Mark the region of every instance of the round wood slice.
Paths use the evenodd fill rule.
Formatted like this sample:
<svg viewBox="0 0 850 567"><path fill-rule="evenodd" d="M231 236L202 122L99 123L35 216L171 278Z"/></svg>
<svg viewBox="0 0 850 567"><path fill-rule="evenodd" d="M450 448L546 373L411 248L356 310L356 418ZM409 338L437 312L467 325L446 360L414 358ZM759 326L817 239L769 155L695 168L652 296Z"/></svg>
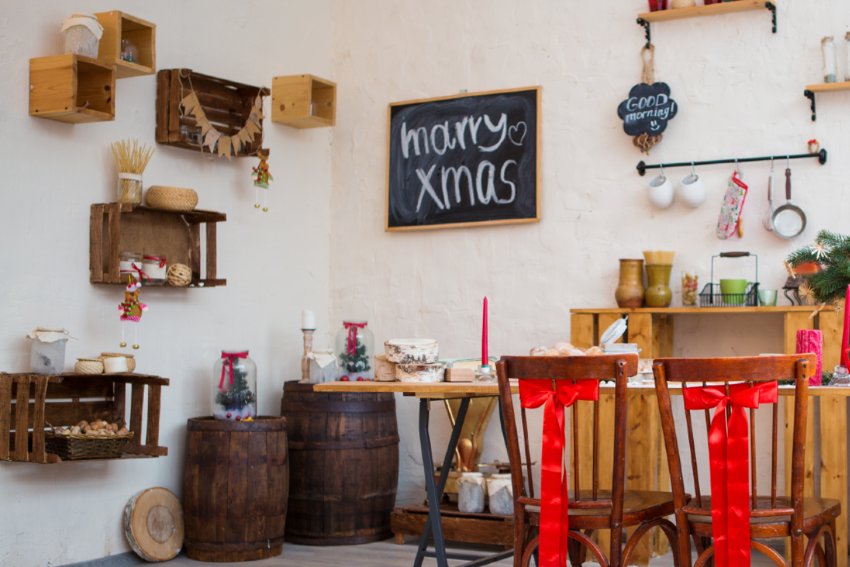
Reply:
<svg viewBox="0 0 850 567"><path fill-rule="evenodd" d="M129 544L135 553L147 561L166 561L174 558L182 548L184 536L184 526L182 509L179 499L170 491L161 487L154 487L139 492L130 499L124 508L124 530Z"/></svg>

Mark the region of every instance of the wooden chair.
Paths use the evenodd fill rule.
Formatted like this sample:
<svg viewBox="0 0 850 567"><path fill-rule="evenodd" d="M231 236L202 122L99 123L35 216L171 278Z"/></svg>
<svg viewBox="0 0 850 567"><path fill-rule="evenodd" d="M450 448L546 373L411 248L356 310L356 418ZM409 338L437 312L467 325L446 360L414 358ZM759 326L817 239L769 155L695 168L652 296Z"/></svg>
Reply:
<svg viewBox="0 0 850 567"><path fill-rule="evenodd" d="M556 533L559 546L568 544L571 565L581 565L588 551L600 565L614 567L628 564L638 542L652 527L659 526L667 536L674 551L677 539L676 528L666 517L674 513L672 493L626 491L624 487L627 426L626 380L637 373L638 356L634 354L612 355L567 357L504 356L497 363L499 394L511 469L514 500L515 542L514 567L526 566L537 552L540 541L541 515L546 526L546 518L557 505L558 490L547 492L547 465L546 451L554 449L560 457L562 449L552 442L556 429L547 429L547 421L558 406L569 406L571 423L568 445L573 456L568 478L571 489L568 498L568 532ZM535 497L526 407L537 407L543 402L543 453L541 467L542 497ZM601 425L599 401L582 402L593 406L592 416L571 403L570 390L582 400L592 398L601 380L613 380L615 387L613 423ZM567 561L561 546L552 557L550 539L544 536L538 564L542 567L560 567ZM610 545L607 556L591 538L597 530L610 530ZM520 386L520 424L518 428L509 380L516 378ZM582 454L580 424L591 427L591 446ZM611 470L600 470L599 455L606 450L611 452L613 466ZM581 483L580 473L582 468L591 470L589 486ZM576 456L589 453L593 455L590 467ZM636 528L623 546L624 528ZM585 396L574 393L588 385L591 395ZM522 430L524 453L521 457L518 429ZM523 456L527 474L523 482ZM563 438L565 429L562 423L560 431ZM554 483L559 484L557 471Z"/></svg>
<svg viewBox="0 0 850 567"><path fill-rule="evenodd" d="M796 567L813 565L816 556L820 565L836 566L835 519L841 511L837 500L804 498L803 491L808 391L808 379L816 367L814 354L688 359L663 358L655 360L653 367L679 528L679 556L690 558L691 537L699 554L694 566L706 565L712 559L717 566L750 564L745 559L753 548L770 558L776 565L788 565L783 557L762 540L768 538L791 538L790 565ZM793 453L789 496L777 496L778 392L775 388L776 380L794 382L794 397L786 397L786 403L794 403ZM682 451L690 454L694 497L689 503L686 499L677 431L687 430L687 448ZM715 445L701 451L696 448L708 446L695 439L693 412L704 413L706 435ZM757 435L755 413L760 404L770 411L771 437ZM671 383L684 389L681 403L684 408L684 418L674 419L669 387ZM770 465L770 485L764 496L759 492L757 466ZM711 478L711 495L706 494L706 474ZM728 533L723 530L723 513L728 513ZM719 494L728 501L725 506L716 502ZM719 449L729 454L725 462ZM709 408L721 408L711 416ZM713 496L717 510L712 511ZM706 387L707 382L720 384Z"/></svg>

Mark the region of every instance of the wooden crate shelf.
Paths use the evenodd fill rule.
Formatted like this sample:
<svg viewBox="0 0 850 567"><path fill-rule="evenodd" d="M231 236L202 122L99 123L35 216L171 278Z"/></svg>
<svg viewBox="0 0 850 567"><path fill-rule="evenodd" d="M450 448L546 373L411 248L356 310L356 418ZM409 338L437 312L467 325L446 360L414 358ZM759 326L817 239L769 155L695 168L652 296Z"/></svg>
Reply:
<svg viewBox="0 0 850 567"><path fill-rule="evenodd" d="M335 125L336 105L336 83L307 74L274 77L272 87L272 121L298 128L309 128L331 126Z"/></svg>
<svg viewBox="0 0 850 567"><path fill-rule="evenodd" d="M98 60L105 64L116 66L117 79L136 76L153 74L156 69L156 50L155 45L156 27L153 23L119 11L108 11L94 14L103 27L103 35L99 42ZM138 52L138 59L134 62L126 61L121 58L122 40L126 40L136 47Z"/></svg>
<svg viewBox="0 0 850 567"><path fill-rule="evenodd" d="M157 457L167 455L167 447L159 446L159 423L162 386L169 386L169 379L156 376L129 373L92 375L70 374L49 375L0 373L0 460L40 463L62 463L61 457L46 452L45 427L76 424L81 420L100 419L123 422L135 433L121 457ZM130 402L129 420L126 411L128 395Z"/></svg>
<svg viewBox="0 0 850 567"><path fill-rule="evenodd" d="M90 283L127 284L119 276L119 252L130 250L156 256L164 256L169 264L178 263L188 265L192 271L191 287L209 287L226 285L226 280L217 277L217 223L226 221L226 215L218 212L197 210L190 212L176 212L140 207L132 207L118 203L91 205L90 240ZM203 224L205 233L205 274L201 275L201 228Z"/></svg>
<svg viewBox="0 0 850 567"><path fill-rule="evenodd" d="M157 72L156 127L156 143L192 150L198 152L202 150L202 137L201 128L191 114L181 112L180 102L194 89L206 116L214 128L225 136L234 136L246 124L257 96L268 96L269 89L239 83L194 72L190 69L165 69ZM262 147L263 131L261 120L258 132L250 143L243 147L237 157L255 156L258 149ZM208 148L203 148L204 152L210 153Z"/></svg>
<svg viewBox="0 0 850 567"><path fill-rule="evenodd" d="M30 77L29 114L36 117L45 118L71 123L79 123L114 120L115 112L114 96L115 88L115 69L94 59L72 54L43 57L30 59Z"/></svg>
<svg viewBox="0 0 850 567"><path fill-rule="evenodd" d="M514 538L514 527L513 516L503 516L483 513L477 514L459 512L454 505L446 504L441 507L441 521L445 540L460 543L494 545L509 549L513 548ZM410 507L396 508L391 515L390 526L397 543L404 543L405 536L420 536L428 519L428 508L424 506L412 506Z"/></svg>

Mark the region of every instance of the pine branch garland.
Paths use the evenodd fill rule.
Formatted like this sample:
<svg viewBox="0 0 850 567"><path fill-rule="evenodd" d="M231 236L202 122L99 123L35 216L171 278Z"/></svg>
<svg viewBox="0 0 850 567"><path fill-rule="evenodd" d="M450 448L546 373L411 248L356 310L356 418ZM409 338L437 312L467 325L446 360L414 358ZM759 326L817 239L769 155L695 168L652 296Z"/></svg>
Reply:
<svg viewBox="0 0 850 567"><path fill-rule="evenodd" d="M814 244L797 250L791 253L787 259L792 268L808 262L813 262L820 265L820 271L807 277L813 298L820 303L829 303L840 302L843 298L850 280L850 236L840 234L827 230L823 230L818 233Z"/></svg>

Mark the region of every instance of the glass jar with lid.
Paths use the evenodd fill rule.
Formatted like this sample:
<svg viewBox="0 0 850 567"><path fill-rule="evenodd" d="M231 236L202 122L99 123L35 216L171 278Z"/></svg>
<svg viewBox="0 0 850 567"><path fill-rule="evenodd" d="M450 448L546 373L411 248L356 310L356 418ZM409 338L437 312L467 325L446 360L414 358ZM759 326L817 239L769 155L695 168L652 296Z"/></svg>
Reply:
<svg viewBox="0 0 850 567"><path fill-rule="evenodd" d="M220 358L214 363L213 379L216 386L213 390L213 414L216 419L239 421L249 418L253 419L257 414L257 399L256 366L254 362L248 355L248 350L222 350Z"/></svg>
<svg viewBox="0 0 850 567"><path fill-rule="evenodd" d="M374 376L374 368L372 364L372 359L374 352L374 338L367 321L352 321L343 321L343 326L336 335L335 350L339 364L340 380L372 380Z"/></svg>
<svg viewBox="0 0 850 567"><path fill-rule="evenodd" d="M127 283L127 276L132 275L135 279L139 279L139 273L142 269L142 262L143 256L140 252L130 251L123 251L119 253L119 270L121 277L121 283Z"/></svg>

